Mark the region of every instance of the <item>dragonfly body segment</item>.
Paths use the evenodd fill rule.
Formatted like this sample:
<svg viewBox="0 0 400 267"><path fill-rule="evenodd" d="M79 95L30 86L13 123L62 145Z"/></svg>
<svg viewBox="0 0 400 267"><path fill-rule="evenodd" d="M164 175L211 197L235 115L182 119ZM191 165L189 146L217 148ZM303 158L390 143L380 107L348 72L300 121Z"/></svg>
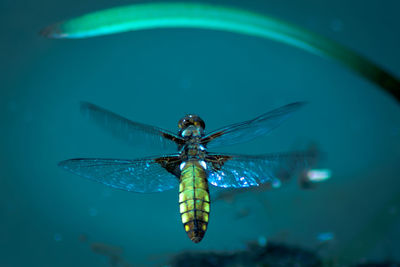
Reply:
<svg viewBox="0 0 400 267"><path fill-rule="evenodd" d="M158 156L131 160L117 159L83 158L71 159L60 162L59 166L71 172L114 188L141 193L161 192L179 187L179 203L180 213L184 229L192 241L197 243L202 240L208 227L210 208L210 201L209 184L216 187L227 188L235 188L254 187L281 179L285 180L307 167L308 163L313 161L314 155L307 153L296 153L253 155L220 154L208 152L209 148L246 142L265 134L275 128L304 104L299 102L284 106L261 115L251 120L230 125L205 134L205 123L198 115L188 115L181 119L178 124L179 129L177 134L157 127L131 121L121 116L89 103L82 103L81 108L82 112L103 128L135 145L148 145L163 151L175 148L174 154L162 154Z"/></svg>
<svg viewBox="0 0 400 267"><path fill-rule="evenodd" d="M210 200L206 170L198 160L191 160L183 163L183 167L181 172L179 192L179 203L182 222L185 230L192 241L196 243L200 242L204 236L205 232L206 232L209 218L210 208Z"/></svg>

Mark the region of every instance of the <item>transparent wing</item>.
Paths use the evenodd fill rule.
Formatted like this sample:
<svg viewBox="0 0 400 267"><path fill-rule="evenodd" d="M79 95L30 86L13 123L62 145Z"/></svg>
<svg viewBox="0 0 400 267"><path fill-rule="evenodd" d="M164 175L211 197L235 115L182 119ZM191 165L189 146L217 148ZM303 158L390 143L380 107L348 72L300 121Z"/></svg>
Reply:
<svg viewBox="0 0 400 267"><path fill-rule="evenodd" d="M267 183L271 183L273 187L278 186L284 181L297 174L313 162L316 156L314 153L306 152L293 152L285 154L273 154L252 156L246 155L227 155L209 154L206 158L207 166L209 174L208 179L211 184L218 187L231 188L240 188L256 186Z"/></svg>
<svg viewBox="0 0 400 267"><path fill-rule="evenodd" d="M176 187L179 182L179 169L180 159L176 156L163 156L163 157L132 160L114 159L98 159L82 158L66 160L59 163L59 166L73 173L97 182L99 182L111 187L128 191L144 193L159 192L168 190Z"/></svg>
<svg viewBox="0 0 400 267"><path fill-rule="evenodd" d="M112 112L90 103L82 102L81 105L81 109L82 113L94 121L99 126L111 132L116 137L123 139L136 146L144 148L152 147L158 149L162 149L163 152L173 152L177 151L177 144L183 144L185 141L175 134L163 129L157 127L131 121L123 117Z"/></svg>
<svg viewBox="0 0 400 267"><path fill-rule="evenodd" d="M302 102L296 102L284 106L259 116L251 120L230 125L209 133L202 139L202 143L207 144L207 147L210 148L241 143L249 141L259 136L266 134L281 124L285 120L290 117L291 114L296 111L306 103Z"/></svg>

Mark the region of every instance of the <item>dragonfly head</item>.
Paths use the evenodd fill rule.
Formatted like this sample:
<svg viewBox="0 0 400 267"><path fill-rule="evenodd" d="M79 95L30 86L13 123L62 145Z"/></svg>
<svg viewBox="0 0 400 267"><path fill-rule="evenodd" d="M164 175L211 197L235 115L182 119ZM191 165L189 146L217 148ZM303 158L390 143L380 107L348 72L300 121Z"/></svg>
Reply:
<svg viewBox="0 0 400 267"><path fill-rule="evenodd" d="M197 136L202 135L203 132L205 128L205 124L203 120L197 115L192 114L188 114L180 120L178 124L179 130L179 134L184 137L189 136Z"/></svg>

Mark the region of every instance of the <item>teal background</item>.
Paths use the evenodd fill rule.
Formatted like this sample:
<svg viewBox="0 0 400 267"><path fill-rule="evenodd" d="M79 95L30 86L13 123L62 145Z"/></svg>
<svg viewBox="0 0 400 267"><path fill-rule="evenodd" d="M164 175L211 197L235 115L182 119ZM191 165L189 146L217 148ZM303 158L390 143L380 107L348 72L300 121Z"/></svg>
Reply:
<svg viewBox="0 0 400 267"><path fill-rule="evenodd" d="M108 266L107 257L91 252L89 242L102 242L123 248L125 260L137 266L161 265L170 256L185 250L230 250L243 248L246 242L261 237L314 249L319 247L318 233L334 232L334 239L328 242L321 251L322 256L345 262L357 262L363 259L400 260L400 165L400 127L399 104L388 95L337 64L285 45L262 39L223 32L189 29L167 29L135 32L81 40L51 40L40 37L38 31L49 24L88 12L136 1L17 1L1 0L0 5L0 85L0 266ZM154 194L136 194L110 189L66 172L56 166L59 161L75 157L133 158L152 155L152 151L140 151L112 137L84 119L78 111L81 100L92 102L134 120L176 131L178 120L187 113L197 113L205 120L207 130L249 119L276 107L295 101L307 101L308 105L269 135L249 143L225 148L220 151L252 154L287 151L306 147L309 142L315 142L325 154L319 166L332 169L333 177L313 191L300 190L295 181L285 187L260 194L252 193L244 194L233 204L218 202L212 203L209 229L204 240L196 245L187 238L180 221L176 191ZM335 40L359 52L400 76L399 0L372 1L262 0L256 1L212 1L260 12L294 23ZM248 216L238 219L237 214L246 209L251 210ZM89 240L82 242L82 234Z"/></svg>

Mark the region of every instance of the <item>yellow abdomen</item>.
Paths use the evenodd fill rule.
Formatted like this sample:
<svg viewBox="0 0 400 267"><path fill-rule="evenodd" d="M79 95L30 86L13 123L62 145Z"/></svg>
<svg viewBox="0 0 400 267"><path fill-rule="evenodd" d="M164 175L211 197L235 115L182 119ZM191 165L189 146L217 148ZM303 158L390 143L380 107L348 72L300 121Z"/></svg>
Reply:
<svg viewBox="0 0 400 267"><path fill-rule="evenodd" d="M200 165L199 161L193 160L189 160L183 167L181 171L179 197L180 211L183 225L185 230L192 241L196 243L200 242L204 236L205 232L206 232L209 218L210 208L210 202L207 177L205 169Z"/></svg>

